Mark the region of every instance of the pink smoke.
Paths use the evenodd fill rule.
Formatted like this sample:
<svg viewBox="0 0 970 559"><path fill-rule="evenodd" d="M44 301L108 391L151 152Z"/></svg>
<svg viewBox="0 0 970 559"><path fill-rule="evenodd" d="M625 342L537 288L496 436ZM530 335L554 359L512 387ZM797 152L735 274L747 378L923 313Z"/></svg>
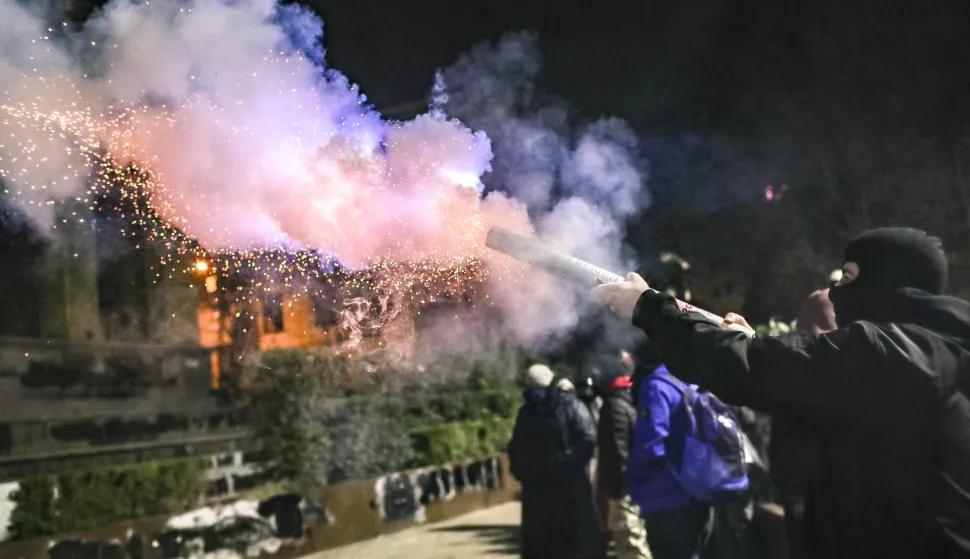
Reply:
<svg viewBox="0 0 970 559"><path fill-rule="evenodd" d="M503 93L505 69L522 65L529 71L512 73L529 80L540 66L532 37L511 35L494 50L481 46L438 76L434 109L410 122L387 122L367 105L365 96L340 73L323 65L320 19L295 5L280 6L275 0L196 0L142 3L114 0L93 16L81 30L58 42L41 18L14 0L0 0L0 40L17 47L0 49L0 174L38 223L52 227L51 200L87 197L92 161L122 166L134 163L152 174L146 193L153 213L209 251L226 252L309 249L329 254L351 268L361 268L387 262L405 262L435 271L487 258L493 279L487 297L508 316L507 326L528 339L569 328L580 319L574 305L586 292L567 292L554 280L484 249L484 235L493 224L530 235L534 228L523 200L535 202L536 229L556 247L606 267L626 268L620 254L622 221L648 203L632 130L611 118L585 127L571 137L536 118L515 116L509 107L522 105ZM482 196L486 176L511 193ZM496 141L504 158L501 172L489 174ZM479 132L445 115L459 116ZM554 200L554 183L566 197Z"/></svg>

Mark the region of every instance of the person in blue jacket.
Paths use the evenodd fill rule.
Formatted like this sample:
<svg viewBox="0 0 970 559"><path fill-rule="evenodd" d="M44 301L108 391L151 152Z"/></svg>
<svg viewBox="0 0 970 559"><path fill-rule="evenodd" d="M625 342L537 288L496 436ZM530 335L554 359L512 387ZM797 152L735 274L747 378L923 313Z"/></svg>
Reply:
<svg viewBox="0 0 970 559"><path fill-rule="evenodd" d="M682 393L669 383L658 378L658 374L669 374L663 364L637 372L640 377L635 384L639 391L637 401L638 417L634 432L634 442L627 467L628 484L630 497L639 507L646 526L648 544L654 559L700 559L713 530L714 514L712 505L698 502L691 497L675 476L672 461L679 462L678 455L683 452L684 434L687 429L686 417L672 412L681 405Z"/></svg>

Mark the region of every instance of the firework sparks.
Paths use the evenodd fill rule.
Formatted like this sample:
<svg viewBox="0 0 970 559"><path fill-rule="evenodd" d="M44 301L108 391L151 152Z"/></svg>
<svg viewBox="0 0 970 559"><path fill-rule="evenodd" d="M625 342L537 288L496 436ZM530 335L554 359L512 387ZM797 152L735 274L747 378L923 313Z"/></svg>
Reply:
<svg viewBox="0 0 970 559"><path fill-rule="evenodd" d="M36 215L47 215L53 206L69 201L83 203L91 212L113 211L131 224L121 234L144 235L167 250L161 264L168 265L178 256L191 255L197 264L187 273L250 277L254 290L315 289L319 282L334 283L330 271L336 261L359 272L341 279L344 300L341 324L351 345L376 332L395 343L413 336L412 312L439 300L471 294L492 272L515 279L518 271L483 265L484 237L489 222L529 227L522 207L498 204L490 216L480 200L480 179L492 158L488 138L438 114L403 123L384 122L367 108L357 89L341 77L322 81L314 64L294 49L268 48L258 57L248 45L243 73L186 73L190 86L178 95L159 95L151 89L132 90L124 72L131 72L138 32L104 43L101 54L107 69L100 77L52 75L43 67L30 68L19 77L31 100L7 91L0 105L0 175L8 195ZM141 17L141 32L151 39L153 10L171 12L172 7L125 7L127 17ZM191 9L170 13L174 26L190 26L200 21ZM50 53L50 35L44 34L32 44ZM83 222L83 212L71 216Z"/></svg>

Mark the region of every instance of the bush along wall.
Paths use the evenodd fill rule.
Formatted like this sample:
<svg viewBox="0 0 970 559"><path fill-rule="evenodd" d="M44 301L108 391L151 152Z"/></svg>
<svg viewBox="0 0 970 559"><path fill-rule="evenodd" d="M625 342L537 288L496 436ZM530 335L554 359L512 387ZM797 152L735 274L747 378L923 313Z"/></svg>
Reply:
<svg viewBox="0 0 970 559"><path fill-rule="evenodd" d="M121 521L183 512L197 505L205 489L205 462L199 458L167 462L148 463L122 467L64 473L54 476L37 476L20 481L19 488L12 496L15 506L8 531L12 541L97 528Z"/></svg>
<svg viewBox="0 0 970 559"><path fill-rule="evenodd" d="M463 370L465 374L439 375L401 371L392 363L386 371L378 360L354 365L339 357L310 351L282 350L264 353L261 370L254 373L249 394L251 426L272 461L269 466L277 477L312 484L323 484L384 473L407 467L416 467L484 457L504 450L521 397L503 366L491 366L486 362L460 362L451 355L446 370Z"/></svg>
<svg viewBox="0 0 970 559"><path fill-rule="evenodd" d="M410 434L412 447L410 467L419 467L451 463L480 458L503 452L511 436L514 419L497 418L489 420L456 422L413 429Z"/></svg>

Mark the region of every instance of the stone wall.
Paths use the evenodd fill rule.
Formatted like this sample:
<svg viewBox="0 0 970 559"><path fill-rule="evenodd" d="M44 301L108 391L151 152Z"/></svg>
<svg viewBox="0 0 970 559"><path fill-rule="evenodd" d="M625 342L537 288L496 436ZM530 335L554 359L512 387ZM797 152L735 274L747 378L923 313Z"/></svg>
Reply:
<svg viewBox="0 0 970 559"><path fill-rule="evenodd" d="M236 444L247 436L238 409L221 401L211 392L210 353L218 351L195 346L0 338L0 480L10 480L25 475L124 462L210 453L242 448Z"/></svg>

